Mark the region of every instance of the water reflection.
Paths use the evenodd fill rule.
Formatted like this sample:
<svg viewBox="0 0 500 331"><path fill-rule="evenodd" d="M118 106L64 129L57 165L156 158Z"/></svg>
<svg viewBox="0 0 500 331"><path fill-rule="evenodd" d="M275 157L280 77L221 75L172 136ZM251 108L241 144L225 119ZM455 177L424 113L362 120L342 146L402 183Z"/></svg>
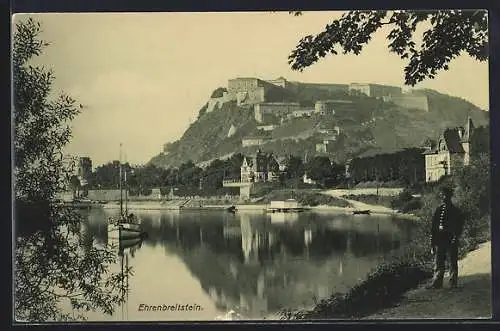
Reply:
<svg viewBox="0 0 500 331"><path fill-rule="evenodd" d="M155 211L141 212L137 211L148 237L134 253L136 262L135 272L142 281L132 281L133 305L151 301L151 292L162 293L157 302L190 300L205 307L203 316L199 314L190 316L177 313L148 315L151 320L215 319L216 315L233 309L248 318L260 318L283 308L296 308L311 305L314 298L324 298L337 291L345 291L354 284L391 251L396 250L409 240L410 230L401 222L395 222L388 218L308 213L281 215L259 213L235 213L185 211L179 212ZM106 212L95 210L88 215L88 233L98 242L107 242L107 237L102 225L107 218ZM159 278L176 276L179 280L172 285L183 288L183 295L165 283L145 281L147 273L155 273ZM138 313L135 307L126 320L147 320L145 314Z"/></svg>

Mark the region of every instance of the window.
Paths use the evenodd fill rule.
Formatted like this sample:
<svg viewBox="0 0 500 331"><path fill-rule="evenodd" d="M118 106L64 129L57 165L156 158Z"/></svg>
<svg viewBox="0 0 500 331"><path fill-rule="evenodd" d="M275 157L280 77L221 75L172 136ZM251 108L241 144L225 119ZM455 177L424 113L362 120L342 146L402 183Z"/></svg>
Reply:
<svg viewBox="0 0 500 331"><path fill-rule="evenodd" d="M442 151L446 151L446 146L444 140L440 140L439 145L439 150Z"/></svg>

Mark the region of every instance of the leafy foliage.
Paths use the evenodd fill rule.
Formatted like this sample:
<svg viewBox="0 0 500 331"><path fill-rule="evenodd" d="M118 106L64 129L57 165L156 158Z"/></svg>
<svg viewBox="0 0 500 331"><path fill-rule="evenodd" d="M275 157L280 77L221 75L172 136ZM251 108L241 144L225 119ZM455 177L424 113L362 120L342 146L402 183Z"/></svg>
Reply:
<svg viewBox="0 0 500 331"><path fill-rule="evenodd" d="M92 244L84 246L79 239L82 217L74 211L60 207L54 203L55 194L66 188L71 179L73 160L65 160L61 150L69 141L71 134L69 123L80 111L82 106L77 106L75 100L64 94L50 99L54 73L42 67L35 67L29 64L32 58L41 54L47 43L40 39L41 25L32 19L16 22L14 33L13 56L14 112L14 160L16 225L14 297L14 314L17 321L58 321L84 317L79 313L90 310L100 310L110 314L123 297L123 289L116 285L119 278L126 274L107 274L109 266L114 260L113 247L95 248ZM73 307L75 315L63 312L61 308L65 301Z"/></svg>
<svg viewBox="0 0 500 331"><path fill-rule="evenodd" d="M293 155L289 155L286 161L286 169L287 178L298 178L303 176L305 171L304 165L302 159Z"/></svg>
<svg viewBox="0 0 500 331"><path fill-rule="evenodd" d="M62 94L55 98L49 99L52 84L54 77L53 72L42 67L37 67L30 65L31 57L40 55L43 49L48 43L38 38L41 31L40 24L29 18L25 23L16 24L13 46L13 72L14 129L14 161L15 193L16 198L25 197L30 199L36 197L47 199L51 197L64 186L65 177L60 169L67 169L73 163L65 164L61 150L68 141L71 133L69 123L80 111L72 97Z"/></svg>
<svg viewBox="0 0 500 331"><path fill-rule="evenodd" d="M315 181L321 182L322 185L330 186L339 184L343 180L344 172L344 167L338 164L332 162L328 157L324 156L315 156L306 164L305 169L307 173L308 177Z"/></svg>
<svg viewBox="0 0 500 331"><path fill-rule="evenodd" d="M366 154L356 158L351 161L351 180L355 183L362 181L369 181L373 180L380 181L388 181L397 180L408 184L422 181L425 176L425 160L423 154L423 149L417 148L409 148L407 149L399 150L392 153Z"/></svg>
<svg viewBox="0 0 500 331"><path fill-rule="evenodd" d="M315 36L309 35L302 38L289 57L289 63L294 70L302 70L329 54L335 55L352 53L356 55L360 54L363 48L371 39L374 33L384 26L390 26L391 29L387 36L389 50L404 59L408 59L408 63L404 69L406 84L413 86L426 78L434 78L439 70L448 70L450 61L463 52L467 52L472 57L480 61L485 61L488 56L488 33L487 12L483 10L439 10L437 11L351 11L343 15L326 26L325 30ZM416 32L418 27L423 21L431 25L423 34L422 43L417 46Z"/></svg>
<svg viewBox="0 0 500 331"><path fill-rule="evenodd" d="M212 98L218 98L223 97L224 92L227 92L227 89L223 87L220 87L218 88L212 92L211 97Z"/></svg>

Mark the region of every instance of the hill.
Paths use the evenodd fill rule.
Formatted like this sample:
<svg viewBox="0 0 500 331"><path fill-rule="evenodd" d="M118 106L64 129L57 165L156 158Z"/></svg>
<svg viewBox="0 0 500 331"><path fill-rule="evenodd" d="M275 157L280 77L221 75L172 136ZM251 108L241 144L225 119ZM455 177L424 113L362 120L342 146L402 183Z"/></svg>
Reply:
<svg viewBox="0 0 500 331"><path fill-rule="evenodd" d="M272 92L287 96L287 100L298 101L301 107L311 109L318 100L336 100L326 113L294 118L282 117L272 131L264 132L257 127L266 123L259 123L255 120L253 106L249 105L238 106L236 101L226 101L210 112L206 112L207 104L200 109L200 116L190 126L179 140L165 145L164 150L152 158L150 163L162 167L177 166L189 160L200 163L235 153L251 154L260 149L281 156L292 154L300 156L317 154L316 145L330 136L324 129L338 128L341 132L330 143L328 153L338 162L343 162L346 158L356 156L370 151L378 153L409 147L421 146L427 138L436 139L443 128L463 125L470 115L476 127L489 124L489 113L463 99L443 94L433 90L426 89L414 91L414 95L426 96L428 101L428 111L403 107L390 101L362 95L348 95L344 84L318 84L290 82L286 88L278 87ZM265 143L260 146L243 146L242 141L244 137L265 137ZM221 96L214 91L213 96Z"/></svg>

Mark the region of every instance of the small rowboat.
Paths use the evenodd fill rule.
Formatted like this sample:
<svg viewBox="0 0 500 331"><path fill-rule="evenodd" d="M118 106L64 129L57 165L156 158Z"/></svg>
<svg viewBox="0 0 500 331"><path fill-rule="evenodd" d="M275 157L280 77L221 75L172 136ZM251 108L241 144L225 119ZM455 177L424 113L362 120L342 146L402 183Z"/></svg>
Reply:
<svg viewBox="0 0 500 331"><path fill-rule="evenodd" d="M370 215L371 213L371 211L369 210L355 210L354 212L353 210L353 215Z"/></svg>
<svg viewBox="0 0 500 331"><path fill-rule="evenodd" d="M234 205L229 207L226 209L226 210L231 213L235 213L237 210L237 209Z"/></svg>

